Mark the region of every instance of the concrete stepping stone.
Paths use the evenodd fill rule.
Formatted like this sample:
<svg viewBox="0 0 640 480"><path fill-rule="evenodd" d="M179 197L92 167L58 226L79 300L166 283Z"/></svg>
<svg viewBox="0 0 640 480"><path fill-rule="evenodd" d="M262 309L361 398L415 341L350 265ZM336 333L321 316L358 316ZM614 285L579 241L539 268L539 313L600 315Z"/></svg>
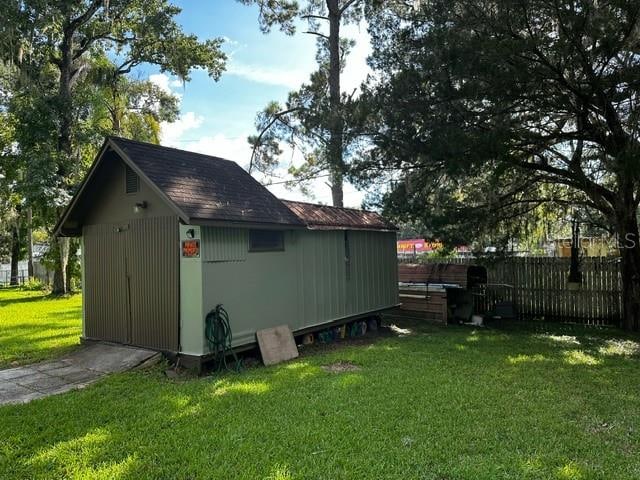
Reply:
<svg viewBox="0 0 640 480"><path fill-rule="evenodd" d="M107 375L132 369L142 364L149 365L154 359L158 361L162 358L159 352L135 347L107 344L92 344L83 347L62 358L26 366L0 370L0 405L4 404L25 403L35 399L83 388Z"/></svg>

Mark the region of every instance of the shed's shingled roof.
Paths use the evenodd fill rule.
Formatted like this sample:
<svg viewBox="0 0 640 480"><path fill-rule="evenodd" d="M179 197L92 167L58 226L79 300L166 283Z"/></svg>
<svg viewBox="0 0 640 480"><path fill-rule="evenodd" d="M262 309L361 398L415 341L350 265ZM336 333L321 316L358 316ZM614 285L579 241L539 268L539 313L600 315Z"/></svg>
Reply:
<svg viewBox="0 0 640 480"><path fill-rule="evenodd" d="M283 203L289 207L309 228L316 229L358 229L381 230L397 230L397 227L389 222L383 217L375 212L353 209L314 204L303 202L283 200Z"/></svg>
<svg viewBox="0 0 640 480"><path fill-rule="evenodd" d="M318 229L349 229L394 230L395 226L376 213L351 209L280 200L237 164L220 158L117 137L108 137L99 154L80 187L55 227L56 234L67 235L81 235L82 217L91 206L93 200L87 199L86 192L91 191L96 172L105 158L113 158L112 151L149 183L185 223L199 225L233 224L258 225L289 228L296 227Z"/></svg>
<svg viewBox="0 0 640 480"><path fill-rule="evenodd" d="M199 220L259 223L282 225L304 226L302 222L272 194L235 162L211 156L115 137L108 138L118 148L188 217L189 221L195 223Z"/></svg>

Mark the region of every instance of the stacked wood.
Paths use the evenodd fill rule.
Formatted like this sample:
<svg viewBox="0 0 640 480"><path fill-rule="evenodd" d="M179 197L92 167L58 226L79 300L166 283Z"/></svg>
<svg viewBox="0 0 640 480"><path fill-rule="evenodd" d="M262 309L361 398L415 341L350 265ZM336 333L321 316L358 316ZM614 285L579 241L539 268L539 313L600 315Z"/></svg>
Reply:
<svg viewBox="0 0 640 480"><path fill-rule="evenodd" d="M401 304L401 309L407 311L414 312L424 319L447 324L447 296L446 291L432 291L413 289L400 289L399 293Z"/></svg>
<svg viewBox="0 0 640 480"><path fill-rule="evenodd" d="M467 289L468 283L468 275L467 273L470 265L441 263L441 264L434 263L430 264L399 264L399 281L406 283L424 283L447 284L455 284Z"/></svg>

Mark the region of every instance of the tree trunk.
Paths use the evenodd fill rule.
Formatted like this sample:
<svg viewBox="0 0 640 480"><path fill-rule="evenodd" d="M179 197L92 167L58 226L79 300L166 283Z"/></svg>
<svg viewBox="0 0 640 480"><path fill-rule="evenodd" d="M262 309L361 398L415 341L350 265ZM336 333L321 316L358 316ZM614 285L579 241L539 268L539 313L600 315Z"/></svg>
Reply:
<svg viewBox="0 0 640 480"><path fill-rule="evenodd" d="M343 177L341 172L333 172L331 175L331 184L332 202L333 206L342 207L344 206L343 197Z"/></svg>
<svg viewBox="0 0 640 480"><path fill-rule="evenodd" d="M118 100L116 90L117 87L114 85L112 88L112 95L113 105L111 108L112 132L115 135L121 135L121 114L118 107Z"/></svg>
<svg viewBox="0 0 640 480"><path fill-rule="evenodd" d="M68 260L66 266L65 273L66 289L67 293L71 293L73 289L72 288L73 273L74 267L74 262L76 262L76 258L77 244L76 240L68 238L69 243L68 256Z"/></svg>
<svg viewBox="0 0 640 480"><path fill-rule="evenodd" d="M10 276L10 285L15 286L19 285L19 272L20 248L19 227L17 223L12 227L12 244L11 253Z"/></svg>
<svg viewBox="0 0 640 480"><path fill-rule="evenodd" d="M28 207L26 212L27 220L27 235L28 265L28 276L30 279L34 277L33 248L33 240L32 217L32 208Z"/></svg>
<svg viewBox="0 0 640 480"><path fill-rule="evenodd" d="M329 24L329 72L328 76L330 103L330 114L328 158L333 206L343 207L343 173L344 169L343 154L343 125L340 84L341 65L340 58L340 30L341 16L339 0L327 0Z"/></svg>
<svg viewBox="0 0 640 480"><path fill-rule="evenodd" d="M69 254L69 237L61 237L56 239L52 240L52 248L55 248L56 258L57 260L53 280L52 294L57 295L63 295L67 293L67 278L66 274Z"/></svg>
<svg viewBox="0 0 640 480"><path fill-rule="evenodd" d="M60 47L60 59L59 68L60 74L59 95L59 113L58 150L61 154L61 162L58 166L57 174L62 185L68 172L68 166L71 160L72 152L72 134L73 112L72 98L73 58L73 32L68 25L64 30L64 35ZM57 248L56 262L53 280L52 294L63 295L67 293L67 286L66 273L69 249L69 238L62 237L52 240L52 247Z"/></svg>
<svg viewBox="0 0 640 480"><path fill-rule="evenodd" d="M65 293L65 284L64 273L60 267L60 255L59 251L60 251L58 242L56 238L52 238L50 242L49 248L51 252L51 258L54 259L55 263L53 270L52 290L52 294L57 295L61 295Z"/></svg>
<svg viewBox="0 0 640 480"><path fill-rule="evenodd" d="M70 254L65 270L65 288L67 293L72 293L72 277L71 268L72 260L73 256L71 255Z"/></svg>
<svg viewBox="0 0 640 480"><path fill-rule="evenodd" d="M640 331L640 238L637 219L635 210L618 215L618 228L620 252L622 262L621 275L622 285L623 315L622 326L625 330L634 331Z"/></svg>

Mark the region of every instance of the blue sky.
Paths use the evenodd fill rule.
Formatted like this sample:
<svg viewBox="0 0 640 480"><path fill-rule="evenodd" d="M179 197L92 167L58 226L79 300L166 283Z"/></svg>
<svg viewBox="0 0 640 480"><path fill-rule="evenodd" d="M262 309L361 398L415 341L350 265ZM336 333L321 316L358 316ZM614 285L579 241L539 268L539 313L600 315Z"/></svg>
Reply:
<svg viewBox="0 0 640 480"><path fill-rule="evenodd" d="M176 123L163 125L162 143L166 145L228 158L246 167L251 152L245 138L255 131L254 122L255 114L271 101L284 101L289 91L297 88L315 69L315 37L302 33L289 37L276 29L265 35L258 28L258 8L243 5L234 0L182 0L173 2L183 9L178 19L186 32L194 33L201 39L220 37L225 39L224 49L228 56L227 70L218 82L212 81L203 70L193 72L191 82L183 85L176 79L160 73L152 67L142 68L136 73L181 96L181 117ZM365 78L368 71L365 61L369 51L369 39L364 25L349 25L343 31L357 42L342 80L344 89L351 92ZM323 180L318 180L312 187L313 197L306 199L330 204L330 192ZM364 192L357 192L351 185L345 188L345 205L360 206ZM294 199L305 199L299 192L286 190L280 185L269 187L279 197ZM286 151L282 160L283 170L292 162L296 163L300 160L295 152Z"/></svg>

